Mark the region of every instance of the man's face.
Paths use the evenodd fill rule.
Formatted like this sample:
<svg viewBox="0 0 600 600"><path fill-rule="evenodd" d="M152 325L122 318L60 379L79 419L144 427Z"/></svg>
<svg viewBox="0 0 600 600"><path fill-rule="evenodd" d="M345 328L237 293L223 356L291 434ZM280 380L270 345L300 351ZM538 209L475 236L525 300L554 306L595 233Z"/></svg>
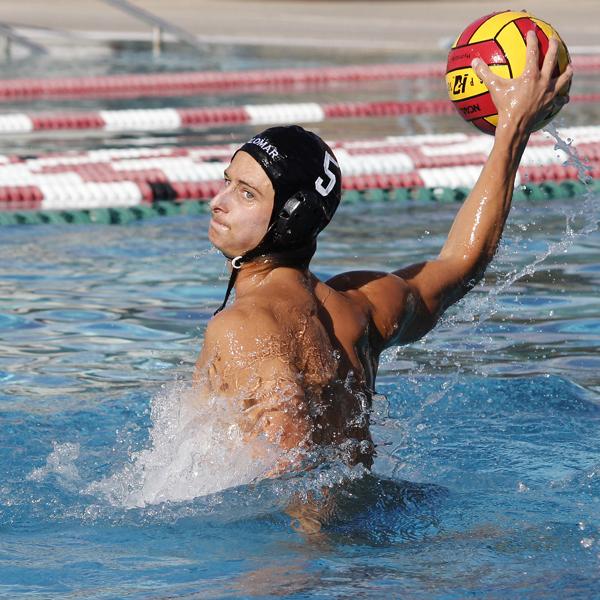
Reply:
<svg viewBox="0 0 600 600"><path fill-rule="evenodd" d="M270 180L257 161L248 154L240 150L225 171L224 187L210 202L212 216L208 232L209 239L214 246L226 255L232 257L241 255L257 246L267 231L274 204L274 190Z"/></svg>

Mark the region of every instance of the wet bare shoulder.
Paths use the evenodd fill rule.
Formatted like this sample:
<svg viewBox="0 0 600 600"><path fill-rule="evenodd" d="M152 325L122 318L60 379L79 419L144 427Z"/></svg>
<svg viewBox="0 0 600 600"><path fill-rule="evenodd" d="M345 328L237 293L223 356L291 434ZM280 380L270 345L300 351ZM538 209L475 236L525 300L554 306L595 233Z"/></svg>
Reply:
<svg viewBox="0 0 600 600"><path fill-rule="evenodd" d="M366 312L379 334L379 344L383 348L390 345L404 342L403 337L410 323L417 315L418 299L412 286L402 277L396 274L376 271L353 271L337 275L328 281L327 285L349 297Z"/></svg>
<svg viewBox="0 0 600 600"><path fill-rule="evenodd" d="M226 348L232 354L251 352L266 339L282 335L282 328L272 311L268 307L257 305L247 306L239 302L240 306L233 306L216 315L208 324L205 335L205 344Z"/></svg>
<svg viewBox="0 0 600 600"><path fill-rule="evenodd" d="M215 370L234 369L238 374L265 354L276 345L280 345L283 336L280 326L271 311L266 308L256 307L252 310L245 307L232 306L224 310L210 320L205 331L203 345L196 365L194 379L199 380L210 374Z"/></svg>

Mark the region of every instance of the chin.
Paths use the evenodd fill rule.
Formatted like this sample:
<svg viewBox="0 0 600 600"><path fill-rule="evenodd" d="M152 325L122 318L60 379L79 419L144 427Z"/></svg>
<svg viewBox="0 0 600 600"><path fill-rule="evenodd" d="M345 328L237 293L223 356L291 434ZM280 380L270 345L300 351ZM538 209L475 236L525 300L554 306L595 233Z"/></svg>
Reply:
<svg viewBox="0 0 600 600"><path fill-rule="evenodd" d="M209 227L208 232L208 239L215 248L220 251L222 252L226 251L224 250L222 242L220 242L212 227Z"/></svg>
<svg viewBox="0 0 600 600"><path fill-rule="evenodd" d="M217 236L214 236L209 233L209 240L215 249L222 253L225 257L232 256L237 256L236 252L230 249L225 245L217 239L216 240Z"/></svg>
<svg viewBox="0 0 600 600"><path fill-rule="evenodd" d="M233 257L242 255L257 246L260 240L247 244L242 248L239 247L235 248L228 245L226 240L223 240L220 236L220 232L216 231L211 227L208 228L208 239L216 249L226 256Z"/></svg>

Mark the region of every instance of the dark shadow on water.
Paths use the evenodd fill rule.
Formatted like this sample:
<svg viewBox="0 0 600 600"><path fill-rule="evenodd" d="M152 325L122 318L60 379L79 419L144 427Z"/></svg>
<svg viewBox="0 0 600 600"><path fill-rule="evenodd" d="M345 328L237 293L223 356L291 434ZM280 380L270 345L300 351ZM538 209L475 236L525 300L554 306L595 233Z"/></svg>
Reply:
<svg viewBox="0 0 600 600"><path fill-rule="evenodd" d="M311 597L317 589L320 597L339 597L335 590L346 590L353 585L364 585L370 581L398 579L397 567L374 563L366 569L360 563L346 569L350 557L366 557L407 543L420 545L439 535L440 527L437 515L449 494L448 489L435 485L392 480L369 474L358 479L344 482L322 490L317 499L309 497L288 507L283 514L292 518L291 524L298 532L298 538L280 538L274 544L275 558L267 562L255 561L252 568L232 578L218 590L222 597L292 597ZM323 521L311 532L298 527L298 513L310 523L319 519ZM340 568L340 556L346 556L345 566ZM275 520L281 525L281 512Z"/></svg>
<svg viewBox="0 0 600 600"><path fill-rule="evenodd" d="M448 489L437 485L392 480L369 474L359 479L342 483L326 489L316 498L309 496L290 503L285 512L292 518L292 527L311 540L329 545L352 545L385 546L417 541L436 535L441 530L438 515L444 501L449 495Z"/></svg>

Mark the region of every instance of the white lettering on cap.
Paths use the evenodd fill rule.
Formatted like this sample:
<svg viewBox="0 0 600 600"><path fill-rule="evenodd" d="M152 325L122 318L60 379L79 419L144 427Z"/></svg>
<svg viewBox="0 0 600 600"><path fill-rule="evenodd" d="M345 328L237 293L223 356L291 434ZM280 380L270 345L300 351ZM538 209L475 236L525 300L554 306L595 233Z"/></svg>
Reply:
<svg viewBox="0 0 600 600"><path fill-rule="evenodd" d="M278 149L265 138L255 137L248 141L249 144L253 144L258 146L267 154L273 159L277 158L279 155Z"/></svg>

